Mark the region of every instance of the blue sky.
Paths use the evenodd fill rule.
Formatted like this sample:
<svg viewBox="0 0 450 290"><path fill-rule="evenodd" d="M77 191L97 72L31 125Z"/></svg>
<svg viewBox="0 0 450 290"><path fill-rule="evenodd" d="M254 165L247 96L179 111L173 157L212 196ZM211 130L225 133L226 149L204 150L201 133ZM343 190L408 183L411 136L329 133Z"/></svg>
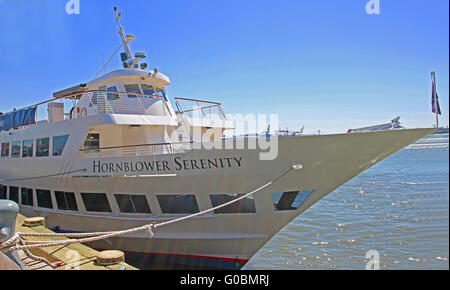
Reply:
<svg viewBox="0 0 450 290"><path fill-rule="evenodd" d="M134 34L137 38L131 45L132 51L147 51L149 67L156 67L171 78L172 83L168 90L169 95L221 101L227 113L279 114L279 123L282 128L298 129L304 125L307 133L319 131L330 133L385 122L400 114L403 125L409 128L433 126L435 118L431 111L431 71L436 70L439 97L442 113L440 123L448 126L449 66L449 2L441 0L380 0L380 15L368 15L365 11L367 0L297 0L285 1L247 0L235 1L198 0L136 1L80 0L80 15L68 15L65 10L67 0L0 0L0 111L5 112L48 99L54 91L91 80L102 63L120 44L112 7L117 5L123 14L122 23L127 34ZM120 60L117 56L112 63L113 69L120 68Z"/></svg>

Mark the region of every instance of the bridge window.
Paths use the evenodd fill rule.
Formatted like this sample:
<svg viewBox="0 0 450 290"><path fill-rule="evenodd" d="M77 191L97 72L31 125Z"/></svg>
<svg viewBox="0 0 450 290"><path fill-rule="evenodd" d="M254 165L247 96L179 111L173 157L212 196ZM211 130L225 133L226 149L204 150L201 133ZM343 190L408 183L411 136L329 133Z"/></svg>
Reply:
<svg viewBox="0 0 450 290"><path fill-rule="evenodd" d="M248 197L221 208L214 211L215 214L225 214L246 213L256 213L254 201L252 197ZM216 207L236 199L243 196L243 194L211 194L210 197L213 207Z"/></svg>
<svg viewBox="0 0 450 290"><path fill-rule="evenodd" d="M19 191L18 187L16 187L10 186L9 189L9 200L14 201L17 203L19 203L19 199L18 195Z"/></svg>
<svg viewBox="0 0 450 290"><path fill-rule="evenodd" d="M81 193L81 194L86 210L92 212L111 212L111 207L110 207L108 199L105 193Z"/></svg>
<svg viewBox="0 0 450 290"><path fill-rule="evenodd" d="M53 156L61 156L65 147L66 144L69 137L69 135L65 135L61 136L57 136L53 137L53 147L52 152L53 150Z"/></svg>
<svg viewBox="0 0 450 290"><path fill-rule="evenodd" d="M128 85L124 85L125 89L127 93L137 93L140 94L141 92L140 88L138 84L126 84ZM128 95L128 97L131 98L137 98L137 95L129 94Z"/></svg>
<svg viewBox="0 0 450 290"><path fill-rule="evenodd" d="M196 200L195 195L189 194L184 194L180 195L156 195L161 208L162 212L166 214L190 214L199 212L198 205Z"/></svg>
<svg viewBox="0 0 450 290"><path fill-rule="evenodd" d="M53 207L51 196L51 192L49 190L45 190L37 189L36 192L37 201L38 207L52 209Z"/></svg>
<svg viewBox="0 0 450 290"><path fill-rule="evenodd" d="M145 195L138 195L118 194L114 194L115 198L119 207L120 211L126 213L140 213L147 214L151 213L147 200Z"/></svg>
<svg viewBox="0 0 450 290"><path fill-rule="evenodd" d="M143 94L148 95L157 95L157 93L155 89L151 86L149 85L141 84L142 89L143 93ZM144 96L147 97L151 97L149 96Z"/></svg>
<svg viewBox="0 0 450 290"><path fill-rule="evenodd" d="M167 100L164 90L163 89L151 86L152 85L141 84L141 87L144 94L148 95L152 95L162 97L166 102ZM149 97L151 96L147 96L145 97Z"/></svg>
<svg viewBox="0 0 450 290"><path fill-rule="evenodd" d="M276 211L291 210L295 210L299 208L303 203L311 194L314 190L302 190L300 191L282 192L274 193L272 195L274 204L274 208Z"/></svg>
<svg viewBox="0 0 450 290"><path fill-rule="evenodd" d="M59 210L78 211L77 203L76 200L75 195L73 192L69 192L55 191L55 196L57 204Z"/></svg>
<svg viewBox="0 0 450 290"><path fill-rule="evenodd" d="M22 153L22 157L25 158L29 157L33 157L33 140L25 140L24 142L23 140Z"/></svg>
<svg viewBox="0 0 450 290"><path fill-rule="evenodd" d="M7 199L7 186L1 185L0 186L0 199L4 199L3 200Z"/></svg>
<svg viewBox="0 0 450 290"><path fill-rule="evenodd" d="M11 155L12 158L18 158L20 157L21 149L21 142L19 141L15 142L12 142Z"/></svg>
<svg viewBox="0 0 450 290"><path fill-rule="evenodd" d="M33 206L33 190L28 188L21 188L21 196L22 200L21 201L22 205L31 206Z"/></svg>
<svg viewBox="0 0 450 290"><path fill-rule="evenodd" d="M49 155L49 138L43 138L41 139L37 139L36 142L36 157L48 157Z"/></svg>
<svg viewBox="0 0 450 290"><path fill-rule="evenodd" d="M2 158L9 157L10 143L2 143L1 150L1 156Z"/></svg>
<svg viewBox="0 0 450 290"><path fill-rule="evenodd" d="M109 93L112 92L117 92L117 90L116 86L111 86L113 87L109 87L108 86L107 91L110 91L107 94L107 99L110 100L110 101L119 99L119 94L115 93Z"/></svg>

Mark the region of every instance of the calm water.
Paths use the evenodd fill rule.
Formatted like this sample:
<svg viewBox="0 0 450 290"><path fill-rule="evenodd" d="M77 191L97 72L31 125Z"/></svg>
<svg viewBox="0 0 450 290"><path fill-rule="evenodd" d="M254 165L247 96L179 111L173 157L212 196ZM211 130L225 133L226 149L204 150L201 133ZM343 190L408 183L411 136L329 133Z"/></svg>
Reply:
<svg viewBox="0 0 450 290"><path fill-rule="evenodd" d="M368 250L376 250L380 255L380 269L449 269L449 135L430 135L413 144L373 167L328 195L289 224L250 260L244 269L256 270L275 269L364 269L368 259L364 258Z"/></svg>

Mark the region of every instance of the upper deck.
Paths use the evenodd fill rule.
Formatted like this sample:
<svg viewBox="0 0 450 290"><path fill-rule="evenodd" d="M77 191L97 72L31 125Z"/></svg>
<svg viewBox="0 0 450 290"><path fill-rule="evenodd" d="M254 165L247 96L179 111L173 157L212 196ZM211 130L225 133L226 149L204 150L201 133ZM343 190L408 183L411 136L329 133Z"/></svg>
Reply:
<svg viewBox="0 0 450 290"><path fill-rule="evenodd" d="M106 73L86 83L71 87L54 93L53 98L31 106L0 115L0 142L2 146L2 157L8 159L10 148L20 153L21 149L30 147L52 136L70 136L70 147L74 146L76 150L82 150L84 156L94 152L86 151L86 143L91 135L99 135L96 150L102 148L133 147L140 148L145 145L173 143L185 138L189 142L195 141L191 133L200 126L202 134L209 130L215 131L213 139L220 140L224 130L235 128L223 111L220 103L186 98L175 98L176 112L166 93L166 87L171 84L170 78L155 69L147 71L147 63L138 63L146 57L144 52L137 52L133 57L127 43L134 40L134 36L124 35L119 20L120 16L116 14L124 51L120 56L123 68ZM36 156L31 149L29 154L14 154L14 158L20 155L27 158L42 157ZM77 152L71 152L70 156L78 156ZM46 152L53 149L46 147Z"/></svg>

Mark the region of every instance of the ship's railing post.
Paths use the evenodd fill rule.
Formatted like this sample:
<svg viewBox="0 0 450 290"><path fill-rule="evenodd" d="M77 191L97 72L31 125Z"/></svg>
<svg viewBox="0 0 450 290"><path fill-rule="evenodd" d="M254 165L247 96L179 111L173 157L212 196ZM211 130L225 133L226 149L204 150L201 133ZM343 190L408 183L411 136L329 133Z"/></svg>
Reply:
<svg viewBox="0 0 450 290"><path fill-rule="evenodd" d="M141 100L140 96L136 95L136 96L138 100L138 102L140 106L140 113L141 115L145 115L145 108Z"/></svg>

